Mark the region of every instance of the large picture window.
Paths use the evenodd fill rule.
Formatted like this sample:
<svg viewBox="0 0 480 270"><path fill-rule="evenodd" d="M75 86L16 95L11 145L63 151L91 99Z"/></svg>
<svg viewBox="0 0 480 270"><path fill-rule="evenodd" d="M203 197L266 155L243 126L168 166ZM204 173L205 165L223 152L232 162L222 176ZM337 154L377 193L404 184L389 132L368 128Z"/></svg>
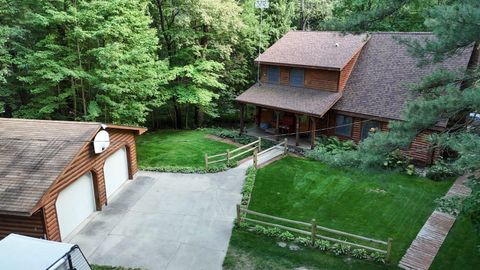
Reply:
<svg viewBox="0 0 480 270"><path fill-rule="evenodd" d="M298 68L292 68L290 71L290 85L293 86L303 87L304 85L304 69Z"/></svg>
<svg viewBox="0 0 480 270"><path fill-rule="evenodd" d="M367 121L362 124L361 137L362 140L368 137L371 131L375 130L375 132L380 131L380 122L376 121Z"/></svg>
<svg viewBox="0 0 480 270"><path fill-rule="evenodd" d="M270 83L279 83L280 79L280 68L277 66L268 66L267 71L267 81Z"/></svg>
<svg viewBox="0 0 480 270"><path fill-rule="evenodd" d="M349 137L351 137L352 131L352 117L343 115L336 115L336 120L335 124L336 126L335 130L335 134L338 135Z"/></svg>

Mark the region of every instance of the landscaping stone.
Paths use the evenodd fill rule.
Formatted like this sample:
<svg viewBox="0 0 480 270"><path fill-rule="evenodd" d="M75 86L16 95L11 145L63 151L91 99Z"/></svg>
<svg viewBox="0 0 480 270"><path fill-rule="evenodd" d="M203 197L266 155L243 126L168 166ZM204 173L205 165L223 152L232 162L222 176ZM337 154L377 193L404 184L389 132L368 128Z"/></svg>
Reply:
<svg viewBox="0 0 480 270"><path fill-rule="evenodd" d="M283 242L277 242L277 245L283 248L285 248L287 245L287 243Z"/></svg>
<svg viewBox="0 0 480 270"><path fill-rule="evenodd" d="M295 251L301 250L301 247L295 244L290 244L289 247L290 250Z"/></svg>

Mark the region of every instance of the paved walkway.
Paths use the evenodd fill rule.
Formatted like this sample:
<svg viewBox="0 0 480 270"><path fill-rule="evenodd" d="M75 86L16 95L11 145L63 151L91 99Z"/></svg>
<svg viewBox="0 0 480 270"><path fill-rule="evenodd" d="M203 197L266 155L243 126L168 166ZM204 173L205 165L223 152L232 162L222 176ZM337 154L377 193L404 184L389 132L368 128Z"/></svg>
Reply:
<svg viewBox="0 0 480 270"><path fill-rule="evenodd" d="M429 268L433 262L435 257L443 243L455 221L456 217L449 214L440 212L435 210L426 222L399 263L399 267L406 269L412 269L425 270ZM460 176L455 182L445 196L467 196L471 193L471 189L462 184L468 180L467 176Z"/></svg>

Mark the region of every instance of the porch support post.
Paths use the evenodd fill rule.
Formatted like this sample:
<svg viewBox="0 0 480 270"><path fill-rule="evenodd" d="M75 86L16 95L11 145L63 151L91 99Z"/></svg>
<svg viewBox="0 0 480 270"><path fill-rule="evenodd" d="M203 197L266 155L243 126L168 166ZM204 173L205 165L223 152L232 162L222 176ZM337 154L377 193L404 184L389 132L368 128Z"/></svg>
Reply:
<svg viewBox="0 0 480 270"><path fill-rule="evenodd" d="M280 117L280 113L279 111L275 111L276 117L276 122L275 129L276 139L278 142L280 138L279 133L279 125Z"/></svg>
<svg viewBox="0 0 480 270"><path fill-rule="evenodd" d="M242 135L244 131L244 118L245 104L241 103L240 103L240 129L239 134Z"/></svg>
<svg viewBox="0 0 480 270"><path fill-rule="evenodd" d="M315 145L316 133L316 118L314 117L310 117L311 125L311 135L310 133L311 139L311 149L314 149Z"/></svg>
<svg viewBox="0 0 480 270"><path fill-rule="evenodd" d="M261 120L261 116L262 108L258 106L256 106L256 124L258 128L260 125Z"/></svg>
<svg viewBox="0 0 480 270"><path fill-rule="evenodd" d="M295 116L296 120L295 126L296 126L295 132L296 134L295 141L295 145L298 146L299 146L299 129L300 121L300 117L297 113Z"/></svg>

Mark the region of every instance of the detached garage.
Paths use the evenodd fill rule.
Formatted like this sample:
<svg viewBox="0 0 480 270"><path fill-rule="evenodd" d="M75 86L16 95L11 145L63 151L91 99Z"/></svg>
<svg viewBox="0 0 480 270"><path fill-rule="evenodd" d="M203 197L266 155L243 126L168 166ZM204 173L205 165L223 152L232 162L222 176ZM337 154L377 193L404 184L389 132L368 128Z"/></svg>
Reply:
<svg viewBox="0 0 480 270"><path fill-rule="evenodd" d="M109 125L87 122L51 121L0 118L0 240L11 233L13 233L59 241L67 237L94 212L102 209L128 179L132 179L137 170L135 144L135 136L140 135L147 130L143 128Z"/></svg>

